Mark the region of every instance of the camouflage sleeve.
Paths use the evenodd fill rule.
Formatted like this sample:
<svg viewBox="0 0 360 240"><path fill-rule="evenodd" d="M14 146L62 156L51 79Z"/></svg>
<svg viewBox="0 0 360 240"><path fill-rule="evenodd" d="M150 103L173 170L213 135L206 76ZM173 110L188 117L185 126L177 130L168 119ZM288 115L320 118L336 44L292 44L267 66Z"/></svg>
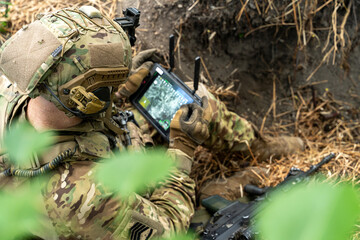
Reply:
<svg viewBox="0 0 360 240"><path fill-rule="evenodd" d="M89 161L73 162L59 168L50 178L44 191L45 205L58 234L61 239L77 238L82 239L147 239L155 237L168 237L173 233L187 231L190 220L194 212L195 190L195 183L188 175L187 170L174 169L166 180L159 185L148 198L135 193L124 199L114 194L105 187L94 180L96 165L101 164ZM180 152L170 153L180 157L188 157Z"/></svg>
<svg viewBox="0 0 360 240"><path fill-rule="evenodd" d="M124 238L128 232L132 236L137 231L134 226L138 226L143 225L148 227L150 226L159 234L156 234L157 237L161 236L166 238L171 236L171 234L185 232L188 230L190 224L190 220L194 213L195 197L195 185L194 180L189 177L190 168L192 163L191 158L181 151L176 149L172 149L167 152L176 162L178 166L177 168L172 170L168 178L159 185L153 192L149 199L144 198L137 195L132 200L132 217L128 218L127 222L127 226L124 226Z"/></svg>
<svg viewBox="0 0 360 240"><path fill-rule="evenodd" d="M228 110L224 103L219 100L206 89L205 85L201 84L197 93L201 97L205 96L207 97L212 111L211 115L211 119L209 127L210 137L204 144L204 146L213 150L218 151L224 150L237 151L244 151L249 149L247 143L250 145L255 138L255 132L252 124L245 119L239 116L235 113Z"/></svg>

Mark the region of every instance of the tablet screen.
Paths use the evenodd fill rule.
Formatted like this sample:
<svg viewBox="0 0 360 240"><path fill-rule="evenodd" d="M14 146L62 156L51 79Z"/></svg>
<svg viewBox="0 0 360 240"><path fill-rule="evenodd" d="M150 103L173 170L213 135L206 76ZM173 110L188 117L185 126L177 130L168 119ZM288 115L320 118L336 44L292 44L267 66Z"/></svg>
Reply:
<svg viewBox="0 0 360 240"><path fill-rule="evenodd" d="M165 74L162 75L161 72L157 71L155 76L156 76L152 83L143 95L139 98L138 102L148 113L165 131L169 129L171 120L181 105L192 103L194 100L181 88L176 84L175 84L171 78L166 78Z"/></svg>

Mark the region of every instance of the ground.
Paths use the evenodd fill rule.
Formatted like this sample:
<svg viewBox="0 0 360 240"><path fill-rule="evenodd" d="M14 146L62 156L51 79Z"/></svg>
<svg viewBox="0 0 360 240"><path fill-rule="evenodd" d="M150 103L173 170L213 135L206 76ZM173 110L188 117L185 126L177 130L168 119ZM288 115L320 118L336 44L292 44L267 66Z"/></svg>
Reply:
<svg viewBox="0 0 360 240"><path fill-rule="evenodd" d="M205 149L200 149L195 162L193 175L197 181L198 191L209 179L222 179L253 166L261 166L267 174L257 174L262 186L275 185L285 177L291 166L297 166L303 169L318 161L330 152L335 152L337 156L333 164L323 167L329 178L337 177L354 179L356 174L360 135L359 121L360 117L360 38L359 3L355 1L346 1L342 3L330 1L323 5L315 5L306 1L284 1L273 3L269 1L236 1L232 0L222 1L204 0L200 1L170 0L143 1L119 1L118 7L123 9L129 6L139 7L141 14L140 26L137 31L137 39L136 51L149 48L158 48L165 57L163 64L167 65L169 35L174 34L176 38L176 72L185 82L193 79L194 57L201 56L202 60L201 81L207 85L215 95L227 103L228 108L254 123L262 133L274 135L293 135L301 137L307 145L306 150L298 155L284 158L279 161L272 160L260 163L238 155L230 155L226 153L213 153ZM234 194L234 198L242 194L241 190ZM345 165L350 162L352 171Z"/></svg>

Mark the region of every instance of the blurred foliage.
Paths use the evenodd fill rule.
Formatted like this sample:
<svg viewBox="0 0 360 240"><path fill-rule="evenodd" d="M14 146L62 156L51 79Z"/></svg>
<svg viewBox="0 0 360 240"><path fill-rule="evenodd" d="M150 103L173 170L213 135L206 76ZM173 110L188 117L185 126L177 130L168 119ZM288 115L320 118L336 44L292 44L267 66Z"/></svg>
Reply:
<svg viewBox="0 0 360 240"><path fill-rule="evenodd" d="M263 239L270 240L334 240L342 240L349 239L352 234L360 213L360 208L359 193L350 184L344 183L339 184L321 183L317 181L313 181L307 184L303 182L299 184L287 191L278 190L270 195L270 200L263 203L264 210L259 213L257 217L257 228Z"/></svg>
<svg viewBox="0 0 360 240"><path fill-rule="evenodd" d="M163 150L153 150L146 153L140 152L124 152L118 153L111 159L105 159L97 170L99 180L115 191L123 196L127 196L133 192L141 192L147 184L155 183L163 179L168 175L171 168L174 167L173 162ZM29 229L36 230L39 225L39 221L41 216L38 209L41 205L42 201L39 187L36 188L27 181L22 187L17 187L11 191L0 189L0 235L1 239L12 239L26 237L29 233ZM54 143L54 134L51 132L37 132L32 126L27 123L16 123L5 133L4 140L5 151L8 152L13 163L18 164L26 163L34 153L41 154L48 147ZM184 236L178 236L174 239L192 239Z"/></svg>
<svg viewBox="0 0 360 240"><path fill-rule="evenodd" d="M5 21L0 21L0 33L4 33L8 32L8 27L7 29L8 23Z"/></svg>
<svg viewBox="0 0 360 240"><path fill-rule="evenodd" d="M269 199L264 202L263 209L256 218L257 228L264 240L306 240L310 239L319 240L341 240L348 239L352 234L360 212L360 204L358 191L350 185L345 183L334 184L312 181L308 183L300 183L292 188L287 188L270 193ZM125 197L134 192L140 193L149 185L163 180L174 166L173 162L163 150L153 150L146 152L125 152L117 153L110 159L103 159L96 169L98 180L121 196ZM29 235L29 229L36 231L39 227L42 219L40 211L42 200L39 182L28 181L24 184L10 191L5 189L0 190L0 239L20 239ZM19 163L26 161L36 152L41 152L53 143L54 138L51 132L38 132L28 124L22 123L13 126L5 135L4 139L6 148L12 158ZM187 240L196 239L192 233L185 235L177 235L169 238L173 240Z"/></svg>
<svg viewBox="0 0 360 240"><path fill-rule="evenodd" d="M39 229L41 219L42 215L41 216L39 207L40 207L42 202L42 198L39 186L38 184L30 184L25 186L19 187L15 190L4 190L0 191L0 238L4 240L17 239L22 239L24 237L29 235L29 230L35 230Z"/></svg>
<svg viewBox="0 0 360 240"><path fill-rule="evenodd" d="M1 6L2 5L5 5L5 10L3 14L3 17L7 18L8 16L8 14L10 10L9 6L11 5L11 2L5 1L0 1Z"/></svg>
<svg viewBox="0 0 360 240"><path fill-rule="evenodd" d="M196 235L193 233L189 233L187 234L179 234L171 237L166 240L192 240L196 239Z"/></svg>
<svg viewBox="0 0 360 240"><path fill-rule="evenodd" d="M140 193L150 184L154 184L167 176L170 170L173 166L173 161L161 150L152 150L145 153L141 152L124 152L118 153L111 159L106 159L97 170L97 179L113 191L118 193L122 196L127 196L134 192Z"/></svg>
<svg viewBox="0 0 360 240"><path fill-rule="evenodd" d="M0 4L5 6L5 8L2 12L2 14L0 18L0 33L4 34L8 32L8 15L10 10L9 5L10 7L11 3L6 1L0 1Z"/></svg>
<svg viewBox="0 0 360 240"><path fill-rule="evenodd" d="M46 132L39 132L34 129L29 123L25 122L21 123L17 123L9 130L5 133L4 140L4 150L9 153L10 160L17 164L21 164L29 162L30 158L36 153L40 154L46 150L50 146L54 143L55 139L53 133L48 131Z"/></svg>
<svg viewBox="0 0 360 240"><path fill-rule="evenodd" d="M0 239L20 239L29 235L29 230L35 230L39 229L41 218L43 217L39 209L43 203L40 189L42 178L37 178L36 181L27 181L20 186L9 189L0 189ZM5 133L4 140L4 151L8 153L12 162L16 164L28 163L33 154L45 151L47 147L51 145L54 141L53 133L49 132L37 132L32 126L25 122L23 123L16 123Z"/></svg>

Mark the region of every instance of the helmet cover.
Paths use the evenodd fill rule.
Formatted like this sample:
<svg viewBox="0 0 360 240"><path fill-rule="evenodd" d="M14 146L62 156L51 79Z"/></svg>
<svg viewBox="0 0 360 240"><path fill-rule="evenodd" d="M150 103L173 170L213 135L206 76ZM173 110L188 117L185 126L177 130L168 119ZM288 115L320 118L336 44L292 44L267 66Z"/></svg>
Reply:
<svg viewBox="0 0 360 240"><path fill-rule="evenodd" d="M75 109L84 114L94 114L107 108L109 99L106 89L110 89L111 93L116 91L119 85L126 81L131 63L131 46L126 34L119 25L102 14L95 7L83 6L84 7L71 9L69 8L50 13L43 16L29 25L24 27L2 45L0 49L0 68L7 78L21 94L34 98L40 95L53 102L60 109L68 113L65 109ZM38 86L45 85L48 90Z"/></svg>

